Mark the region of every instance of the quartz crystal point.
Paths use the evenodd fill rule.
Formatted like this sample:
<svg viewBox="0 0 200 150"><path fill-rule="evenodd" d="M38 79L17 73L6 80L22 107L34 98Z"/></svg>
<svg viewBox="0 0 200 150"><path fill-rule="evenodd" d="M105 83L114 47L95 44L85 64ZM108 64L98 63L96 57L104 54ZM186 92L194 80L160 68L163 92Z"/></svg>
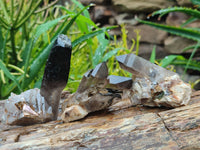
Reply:
<svg viewBox="0 0 200 150"><path fill-rule="evenodd" d="M108 79L108 83L106 87L109 88L121 90L126 89L130 89L132 85L132 78L125 77L112 75L109 75L107 79Z"/></svg>
<svg viewBox="0 0 200 150"><path fill-rule="evenodd" d="M40 92L43 97L44 97L48 104L48 105L52 107L52 112L53 112L52 116L52 120L56 120L58 115L58 108L62 91L66 85L67 84L70 67L70 63L72 47L71 42L66 35L60 34L62 35L59 35L52 48L48 59L46 65L42 82L42 84Z"/></svg>
<svg viewBox="0 0 200 150"><path fill-rule="evenodd" d="M121 68L132 73L137 76L138 75L143 77L147 77L149 79L153 82L157 83L164 80L167 76L168 77L172 76L177 75L177 74L171 71L165 69L146 60L142 58L131 53L131 54L117 56L116 58L119 63L121 67Z"/></svg>
<svg viewBox="0 0 200 150"><path fill-rule="evenodd" d="M35 89L31 89L22 93L19 95L18 95L11 93L11 95L8 99L5 104L5 108L3 117L2 118L4 123L11 125L28 125L36 123L40 123L45 122L51 120L52 110L52 108L48 105L44 99L45 98L40 95L40 90L36 88Z"/></svg>
<svg viewBox="0 0 200 150"><path fill-rule="evenodd" d="M86 73L85 74L82 79L78 89L76 93L75 93L64 102L62 106L63 112L61 117L64 122L67 122L77 120L85 117L88 113L100 110L107 108L111 105L112 101L113 98L119 96L117 93L112 93L112 90L111 92L105 88L104 88L107 81L108 71L108 69L105 62L103 62L95 67L95 68L91 70Z"/></svg>
<svg viewBox="0 0 200 150"><path fill-rule="evenodd" d="M92 69L85 73L78 88L77 93L81 93L88 89L89 88L95 85L102 86L104 84L106 77L107 79L108 74L108 70L107 66L105 62L99 64L93 69Z"/></svg>
<svg viewBox="0 0 200 150"><path fill-rule="evenodd" d="M54 44L51 50L47 61L43 78L42 83L41 90L37 89L31 89L22 93L19 95L11 94L6 103L3 118L2 118L5 123L12 125L27 125L44 122L52 120L56 120L58 115L58 108L62 90L63 90L67 83L70 66L71 51L72 49L71 42L66 35L59 35Z"/></svg>
<svg viewBox="0 0 200 150"><path fill-rule="evenodd" d="M161 106L174 107L178 107L182 105L187 105L190 99L191 95L191 88L189 84L185 83L180 79L179 75L154 64L146 60L131 53L132 54L117 56L116 58L120 64L121 68L132 73L134 78L134 81L131 90L131 92L124 92L127 93L133 93L130 95L124 96L126 97L130 97L131 100L133 104L137 104L140 103L147 106Z"/></svg>

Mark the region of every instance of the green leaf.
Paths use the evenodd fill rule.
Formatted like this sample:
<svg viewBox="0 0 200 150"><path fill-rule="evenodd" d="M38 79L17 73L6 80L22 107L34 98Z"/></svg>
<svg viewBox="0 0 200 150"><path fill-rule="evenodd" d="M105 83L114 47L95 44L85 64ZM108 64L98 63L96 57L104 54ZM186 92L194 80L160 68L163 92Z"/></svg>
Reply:
<svg viewBox="0 0 200 150"><path fill-rule="evenodd" d="M193 50L191 55L190 56L184 71L184 75L185 74L190 64L190 62L191 62L193 57L197 50L200 45L200 41L197 42L199 43L197 43L195 48Z"/></svg>
<svg viewBox="0 0 200 150"><path fill-rule="evenodd" d="M61 25L60 27L56 33L55 34L53 38L55 40L56 39L58 35L62 33L63 34L65 34L76 20L81 14L83 11L90 7L90 5L85 7L84 7L78 14L72 17L72 18L67 25L66 25L63 29ZM64 22L68 21L68 19L64 19L66 20Z"/></svg>
<svg viewBox="0 0 200 150"><path fill-rule="evenodd" d="M168 8L159 10L152 13L152 16L160 14L160 17L162 17L162 16L167 14L171 12L182 12L187 14L196 18L200 18L200 12L197 10L189 8L183 7L171 7L173 8Z"/></svg>
<svg viewBox="0 0 200 150"><path fill-rule="evenodd" d="M0 38L0 42L1 40L0 45L0 58L3 62L7 52L6 49L6 44L9 32L9 30L7 30L5 37L4 39L3 36L2 31L0 31L1 32L0 35L1 33Z"/></svg>
<svg viewBox="0 0 200 150"><path fill-rule="evenodd" d="M97 35L112 29L116 28L116 26L111 26L113 27L108 27L99 29L95 31L89 33L78 38L72 42L72 46L73 48L84 41L93 37Z"/></svg>
<svg viewBox="0 0 200 150"><path fill-rule="evenodd" d="M24 60L23 58L24 66L24 75L22 83L22 88L23 90L25 86L24 83L26 79L26 75L28 70L27 70L29 65L31 53L32 52L33 42L32 37L28 42L25 49L26 49L26 54Z"/></svg>
<svg viewBox="0 0 200 150"><path fill-rule="evenodd" d="M28 70L27 70L30 64L29 65L30 60L33 47L35 43L41 34L45 33L51 28L58 24L59 21L66 17L68 17L68 15L64 15L66 16L63 16L59 18L55 19L51 21L49 21L43 24L38 26L36 29L34 36L34 38L31 38L28 42L25 49L27 50L25 52L24 50L23 57L23 61L22 65L24 65L24 78L22 82L22 89L27 86L26 81L25 83L26 77L26 73L27 75ZM30 76L28 80L33 80L35 76ZM42 68L43 63L40 65L39 63L38 67ZM32 72L31 71L35 72L35 70L31 70L30 69L30 74L32 74ZM47 55L46 55L47 57L49 56Z"/></svg>
<svg viewBox="0 0 200 150"><path fill-rule="evenodd" d="M165 68L166 67L174 61L179 55L168 55L170 56L166 56L164 59L160 60L162 61L160 62L161 66Z"/></svg>
<svg viewBox="0 0 200 150"><path fill-rule="evenodd" d="M186 38L198 41L200 41L200 32L190 29L178 27L176 27L165 25L160 24L147 21L145 21L139 20L140 23L143 23L149 25L158 29L160 29L168 32L172 34L178 35Z"/></svg>
<svg viewBox="0 0 200 150"><path fill-rule="evenodd" d="M124 48L115 48L114 50L110 51L107 53L105 55L102 60L102 61L106 61L110 58L118 53L118 51L123 50L121 49L126 49Z"/></svg>
<svg viewBox="0 0 200 150"><path fill-rule="evenodd" d="M49 51L50 52L52 46L53 46L55 39L51 41L51 43L47 45L48 46L44 48L38 56L39 57L36 57L30 65L29 76L29 78L26 78L25 82L24 80L24 85L25 87L31 83L37 75L40 70L45 63L49 55Z"/></svg>
<svg viewBox="0 0 200 150"><path fill-rule="evenodd" d="M66 16L63 16L59 18L55 19L51 21L49 21L45 23L38 26L34 32L34 37L30 39L29 40L26 46L25 51L23 51L22 56L23 61L21 65L21 66L25 65L25 71L26 69L26 68L30 59L30 57L32 50L33 47L38 38L44 33L45 33L51 28L58 24L58 22L64 18L68 17L68 15L64 15Z"/></svg>
<svg viewBox="0 0 200 150"><path fill-rule="evenodd" d="M98 35L97 36L98 42L99 40L99 45L95 52L94 57L93 55L92 62L94 68L99 62L100 64L100 61L102 58L107 46L109 43L109 42L105 37L104 31L103 33L102 33Z"/></svg>
<svg viewBox="0 0 200 150"><path fill-rule="evenodd" d="M19 84L19 83L16 78L12 75L6 67L1 59L0 60L0 67L8 78L15 82L15 83L20 91L22 92L22 90Z"/></svg>
<svg viewBox="0 0 200 150"><path fill-rule="evenodd" d="M84 7L81 3L76 0L72 0L72 2L78 6L79 8L83 9ZM84 15L85 16L90 19L90 15L88 11L87 10L87 9L83 11ZM90 4L90 6L93 6L93 4Z"/></svg>
<svg viewBox="0 0 200 150"><path fill-rule="evenodd" d="M191 45L187 47L186 47L180 51L185 52L187 51L195 48L196 47L196 43L195 45ZM198 48L200 48L200 45L198 45Z"/></svg>
<svg viewBox="0 0 200 150"><path fill-rule="evenodd" d="M178 66L185 68L188 62L188 60L186 59L177 59L179 58L176 59L170 64ZM199 62L192 60L188 66L188 69L192 69L195 70L200 71L200 62Z"/></svg>
<svg viewBox="0 0 200 150"><path fill-rule="evenodd" d="M58 22L64 18L69 17L69 15L64 15L66 16L63 16L59 18L55 19L51 21L49 21L45 23L38 26L35 31L34 36L34 42L38 39L40 35L46 32L51 28L58 24Z"/></svg>
<svg viewBox="0 0 200 150"><path fill-rule="evenodd" d="M6 8L7 6L6 7L7 2L3 0L0 0L0 3L1 9L3 12L4 14L2 15L6 17L4 17L6 20L8 25L9 23L10 25L10 17L8 12Z"/></svg>
<svg viewBox="0 0 200 150"><path fill-rule="evenodd" d="M153 63L155 62L156 56L156 46L154 46L150 57L150 62Z"/></svg>
<svg viewBox="0 0 200 150"><path fill-rule="evenodd" d="M79 12L76 16L75 15L63 29L62 26L56 31L53 38L52 39L51 43L46 46L37 56L31 63L29 73L30 71L29 76L30 77L25 79L27 80L24 81L24 86L26 86L30 84L34 79L37 75L37 74L45 63L49 55L49 53L58 35L64 33L68 31L68 30L72 25L77 18L83 11L89 7L90 6L87 6ZM66 18L64 22L68 21L67 20Z"/></svg>
<svg viewBox="0 0 200 150"><path fill-rule="evenodd" d="M194 17L190 17L186 22L181 25L181 27L183 27L197 20L198 20L198 19Z"/></svg>
<svg viewBox="0 0 200 150"><path fill-rule="evenodd" d="M97 27L97 25L89 18L85 16L81 15L78 16L80 17L76 18L81 21L89 24L90 25L95 27L96 29ZM76 13L67 9L65 8L67 7L60 6L56 6L64 10L71 16L75 16L76 14Z"/></svg>

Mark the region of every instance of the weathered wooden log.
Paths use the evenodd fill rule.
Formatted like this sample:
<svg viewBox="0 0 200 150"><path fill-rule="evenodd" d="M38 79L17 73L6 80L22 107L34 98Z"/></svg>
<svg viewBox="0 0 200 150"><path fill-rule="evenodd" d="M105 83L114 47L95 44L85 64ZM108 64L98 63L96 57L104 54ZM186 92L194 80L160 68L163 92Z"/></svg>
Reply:
<svg viewBox="0 0 200 150"><path fill-rule="evenodd" d="M81 120L68 123L64 123L61 121L54 121L43 124L38 124L24 127L16 126L11 126L0 124L0 149L4 150L19 149L110 149L120 150L123 149L131 149L138 150L142 149L171 150L182 149L186 150L193 149L200 149L200 91L193 92L192 98L189 105L173 109L161 108L149 108L141 106L127 108L122 110L112 112L102 111L93 113ZM0 114L2 117L2 109L4 106L4 101L0 101Z"/></svg>

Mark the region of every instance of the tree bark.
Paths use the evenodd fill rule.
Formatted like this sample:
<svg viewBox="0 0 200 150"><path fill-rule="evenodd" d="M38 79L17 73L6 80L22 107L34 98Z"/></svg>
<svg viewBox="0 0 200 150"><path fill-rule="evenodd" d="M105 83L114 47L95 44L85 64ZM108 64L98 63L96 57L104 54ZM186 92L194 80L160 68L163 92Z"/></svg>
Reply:
<svg viewBox="0 0 200 150"><path fill-rule="evenodd" d="M0 126L0 149L65 149L103 149L112 150L130 149L139 150L143 149L170 150L182 149L186 150L193 149L200 149L200 91L194 91L189 105L173 109L161 108L152 108L140 106L125 109L113 112L107 112L106 110L92 113L83 119L69 123L62 123L62 121L54 121L43 124L38 124L24 127L18 126L8 126L1 123ZM4 104L5 101L0 101L0 115L2 116Z"/></svg>

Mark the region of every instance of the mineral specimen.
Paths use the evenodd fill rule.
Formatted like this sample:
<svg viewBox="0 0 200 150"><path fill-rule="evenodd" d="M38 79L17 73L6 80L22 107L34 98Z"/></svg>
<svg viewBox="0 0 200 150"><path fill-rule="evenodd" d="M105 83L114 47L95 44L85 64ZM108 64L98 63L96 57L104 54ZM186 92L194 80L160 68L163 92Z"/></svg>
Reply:
<svg viewBox="0 0 200 150"><path fill-rule="evenodd" d="M153 64L146 60L133 54L117 56L117 60L122 68L132 73L132 78L116 76L112 75L108 76L108 72L107 67L105 63L100 64L93 70L88 71L84 76L82 80L76 93L71 96L64 102L63 109L62 120L66 122L73 121L85 117L88 113L104 109L111 111L138 105L143 105L153 107L158 107L162 106L171 107L178 107L183 105L187 105L190 99L191 93L191 88L189 84L183 82L177 74L154 64Z"/></svg>
<svg viewBox="0 0 200 150"><path fill-rule="evenodd" d="M58 108L62 90L63 90L66 85L68 80L68 76L70 68L70 64L71 54L72 49L71 42L66 35L59 35L52 48L48 59L46 65L44 74L41 88L40 92L47 102L52 108L53 116L52 115L52 120L56 120L58 115Z"/></svg>
<svg viewBox="0 0 200 150"><path fill-rule="evenodd" d="M133 77L134 81L131 89L133 92L132 96L129 95L133 104L138 103L138 101L141 101L141 104L148 106L157 106L178 107L183 105L187 105L190 99L192 93L191 88L189 84L185 83L180 79L179 75L154 64L146 60L131 53L131 54L124 55L118 56L116 57L122 68L132 73L133 73Z"/></svg>
<svg viewBox="0 0 200 150"><path fill-rule="evenodd" d="M158 83L159 82L165 80L166 77L170 77L175 75L178 76L177 74L171 71L165 69L146 60L140 57L133 54L133 53L129 53L131 54L121 55L116 57L116 58L120 65L122 69L123 69L130 72L131 73L135 76L147 77L152 82Z"/></svg>
<svg viewBox="0 0 200 150"><path fill-rule="evenodd" d="M119 76L111 75L106 79L108 79L108 83L106 87L109 88L121 90L126 89L130 89L132 85L132 81L133 82L131 78Z"/></svg>
<svg viewBox="0 0 200 150"><path fill-rule="evenodd" d="M4 114L2 118L4 123L11 125L28 125L36 123L40 123L45 122L51 120L52 110L52 108L48 105L44 99L45 98L40 95L40 90L36 88L35 89L31 89L22 93L19 95L14 94L12 93L11 95L5 103Z"/></svg>
<svg viewBox="0 0 200 150"><path fill-rule="evenodd" d="M62 107L63 109L63 113L61 117L63 121L67 122L76 120L85 117L88 113L100 110L107 108L111 103L113 98L117 96L112 93L111 93L106 89L104 87L107 80L108 73L108 69L105 62L103 62L95 67L95 69L88 71L83 77L76 93L75 93L64 102Z"/></svg>
<svg viewBox="0 0 200 150"><path fill-rule="evenodd" d="M19 95L11 94L6 103L3 117L3 121L11 125L27 125L31 124L40 123L52 120L56 120L58 115L58 108L62 90L63 90L67 83L70 66L71 51L72 49L71 42L66 35L59 35L54 44L52 48L48 59L46 65L42 83L41 90L37 89L31 89L22 93Z"/></svg>

